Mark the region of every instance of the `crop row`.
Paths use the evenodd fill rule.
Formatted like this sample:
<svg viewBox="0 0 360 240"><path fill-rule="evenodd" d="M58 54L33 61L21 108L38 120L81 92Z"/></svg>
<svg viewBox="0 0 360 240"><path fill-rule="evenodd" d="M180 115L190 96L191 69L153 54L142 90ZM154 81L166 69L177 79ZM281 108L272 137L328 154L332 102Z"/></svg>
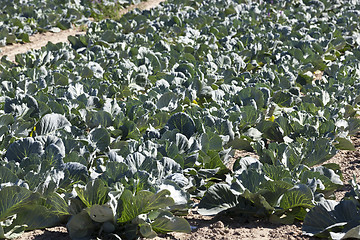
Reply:
<svg viewBox="0 0 360 240"><path fill-rule="evenodd" d="M128 0L47 0L4 0L0 2L0 47L8 44L29 42L29 36L38 33L50 31L55 32L72 28L76 25L79 26L85 26L89 21L89 17L97 20L110 17L115 19L121 17L118 16L121 9L131 4L137 3L136 1Z"/></svg>
<svg viewBox="0 0 360 240"><path fill-rule="evenodd" d="M355 236L359 219L358 186L354 180L352 184L355 191L340 203L332 201L333 192L344 185L339 165L323 164L341 149L355 150L349 136L359 132L360 72L359 24L360 3L344 1L274 1L268 2L200 0L168 1L153 10L128 12L117 21L109 20L90 23L86 35L69 37L70 44L49 44L41 49L17 55L15 64L2 58L0 69L1 86L0 147L2 154L0 169L0 221L4 237L14 237L26 229L43 228L66 221L72 239L89 238L96 233L109 238L116 235L129 240L137 236L150 237L172 231L190 232L190 226L179 214L194 206L192 198L199 198L198 212L205 215L232 214L246 218L262 217L274 222L289 223L304 219L304 234L320 236ZM255 152L260 159L248 157L237 159L234 164L229 164L236 149ZM314 218L320 211L325 217L321 224ZM336 216L345 207L350 210L348 215Z"/></svg>

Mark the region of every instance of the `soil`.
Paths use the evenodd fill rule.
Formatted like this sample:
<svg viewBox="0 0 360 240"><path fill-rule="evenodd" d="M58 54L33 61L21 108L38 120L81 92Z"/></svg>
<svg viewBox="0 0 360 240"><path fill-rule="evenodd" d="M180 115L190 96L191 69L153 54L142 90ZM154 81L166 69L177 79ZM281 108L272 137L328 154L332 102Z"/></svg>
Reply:
<svg viewBox="0 0 360 240"><path fill-rule="evenodd" d="M257 239L311 239L302 235L301 229L302 225L301 221L291 225L283 225L273 224L263 220L254 219L250 221L245 221L240 218L233 218L222 216L209 217L199 215L194 208L186 217L192 227L192 231L190 234L178 233L172 233L158 236L154 240L162 240L167 239L172 240L176 239L181 240L196 240L200 239L233 240L240 239L244 240ZM356 147L356 151L340 151L326 163L336 163L340 165L344 181L344 187L336 192L336 200L340 200L350 188L349 181L355 176L360 180L360 133L351 138ZM85 32L75 28L55 33L48 32L34 35L30 37L30 43L9 45L0 49L0 57L7 55L10 61L14 61L16 54L23 53L31 49L39 49L44 46L50 41L54 43L62 42L66 42L69 35L85 34ZM46 240L50 239L65 240L70 240L67 230L65 226L59 226L55 227L31 231L25 233L15 240ZM136 5L131 6L121 12L123 14L136 8L143 9L149 9L157 5L165 0L150 0ZM253 153L241 152L236 152L234 160L247 155L257 157ZM229 164L230 169L234 161Z"/></svg>
<svg viewBox="0 0 360 240"><path fill-rule="evenodd" d="M44 46L49 42L51 42L55 44L61 42L67 42L68 40L68 36L72 35L85 34L85 32L80 30L79 28L73 28L75 29L70 29L58 32L58 33L49 32L45 32L40 34L37 34L30 36L30 43L19 43L11 45L8 45L4 47L0 48L0 60L3 56L7 55L9 60L13 62L15 62L15 57L17 54L24 53L32 49L39 49Z"/></svg>

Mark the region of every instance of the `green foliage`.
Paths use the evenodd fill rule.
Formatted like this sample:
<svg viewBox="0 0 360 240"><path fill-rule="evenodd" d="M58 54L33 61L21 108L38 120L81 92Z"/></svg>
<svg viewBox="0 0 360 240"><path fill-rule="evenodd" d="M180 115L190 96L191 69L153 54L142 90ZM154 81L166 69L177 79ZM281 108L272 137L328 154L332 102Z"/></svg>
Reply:
<svg viewBox="0 0 360 240"><path fill-rule="evenodd" d="M121 10L135 2L131 0L124 0L120 1L114 0L81 0L83 1L69 0L53 1L47 0L43 1L37 0L31 0L25 1L17 0L13 1L5 0L0 3L1 12L0 19L3 24L0 28L0 47L9 44L30 42L29 36L34 34L48 31L56 33L74 27L74 25L83 26L89 23L88 18L92 18L96 21L107 19L119 20L121 16ZM68 78L59 73L55 75L57 85L64 85L68 84Z"/></svg>
<svg viewBox="0 0 360 240"><path fill-rule="evenodd" d="M121 16L121 10L123 10L126 1L116 1L96 0L90 0L90 5L91 13L90 17L94 18L95 21L100 21L106 19L108 19L119 20Z"/></svg>
<svg viewBox="0 0 360 240"><path fill-rule="evenodd" d="M336 190L344 185L339 165L324 163L340 149L355 150L349 136L359 132L360 83L359 78L359 17L354 11L359 5L341 0L341 8L321 1L292 1L257 2L198 0L193 1L169 1L158 8L144 11L134 10L117 19L89 23L87 35L69 37L69 43L48 44L41 49L17 55L15 64L2 58L0 65L0 152L2 156L0 163L0 237L14 237L26 229L44 228L66 220L70 236L75 239L110 236L125 239L154 236L172 231L190 232L190 225L178 215L191 207L191 197L200 199L199 212L206 215L233 214L247 218L264 218L276 223L289 223L305 219L304 232L328 237L342 227L341 233L356 237L357 223L345 217L334 220L333 215L337 208L356 210L349 202L334 204L322 198L330 198ZM82 17L106 18L117 12L128 1L77 1L67 0L45 1L5 1L0 4L5 7L1 15L0 41L10 43L27 40L26 34L70 28L73 23L84 24ZM259 158L247 157L236 159L231 169L234 148L255 152ZM312 222L319 211L327 217L319 226ZM357 203L358 189L354 187L352 202ZM319 204L327 204L332 207L320 209Z"/></svg>

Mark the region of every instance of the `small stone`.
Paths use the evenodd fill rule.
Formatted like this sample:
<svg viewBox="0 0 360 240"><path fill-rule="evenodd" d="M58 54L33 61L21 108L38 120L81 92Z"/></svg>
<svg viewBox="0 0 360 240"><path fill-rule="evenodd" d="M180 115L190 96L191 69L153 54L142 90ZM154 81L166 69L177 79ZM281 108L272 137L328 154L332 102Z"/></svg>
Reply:
<svg viewBox="0 0 360 240"><path fill-rule="evenodd" d="M224 228L224 223L220 221L217 222L210 225L211 228Z"/></svg>
<svg viewBox="0 0 360 240"><path fill-rule="evenodd" d="M224 235L224 232L221 230L217 228L213 229L212 228L212 232L216 234L217 235Z"/></svg>

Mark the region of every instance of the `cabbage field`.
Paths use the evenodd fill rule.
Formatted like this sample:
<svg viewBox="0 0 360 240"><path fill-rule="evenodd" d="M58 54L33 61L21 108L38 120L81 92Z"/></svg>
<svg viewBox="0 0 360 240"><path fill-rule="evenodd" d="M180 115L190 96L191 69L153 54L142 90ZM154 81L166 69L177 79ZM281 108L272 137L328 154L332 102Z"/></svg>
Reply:
<svg viewBox="0 0 360 240"><path fill-rule="evenodd" d="M25 231L66 224L71 239L125 239L150 238L173 231L190 233L192 228L185 218L190 208L202 215L222 215L247 219L264 219L273 223L290 224L301 220L304 235L335 239L360 238L360 186L355 178L349 183L344 181L339 165L326 162L340 150L356 150L350 138L360 132L360 0L273 0L269 1L233 0L170 0L151 10L134 10L114 20L100 10L122 7L135 2L126 1L34 0L14 0L1 0L0 41L2 45L27 41L29 35L45 31L58 31L69 28L74 24L86 24L86 35L68 37L69 43L48 44L42 49L16 55L14 63L3 57L0 64L0 238L9 239L18 237ZM350 190L341 201L335 201L334 192L346 185ZM239 150L255 153L257 157L232 158Z"/></svg>
<svg viewBox="0 0 360 240"><path fill-rule="evenodd" d="M0 0L0 47L8 44L19 43L25 43L30 41L29 36L37 33L48 32L57 32L71 28L75 25L81 25L89 22L89 18L97 20L110 17L115 18L115 14L131 4L140 2L136 0Z"/></svg>

